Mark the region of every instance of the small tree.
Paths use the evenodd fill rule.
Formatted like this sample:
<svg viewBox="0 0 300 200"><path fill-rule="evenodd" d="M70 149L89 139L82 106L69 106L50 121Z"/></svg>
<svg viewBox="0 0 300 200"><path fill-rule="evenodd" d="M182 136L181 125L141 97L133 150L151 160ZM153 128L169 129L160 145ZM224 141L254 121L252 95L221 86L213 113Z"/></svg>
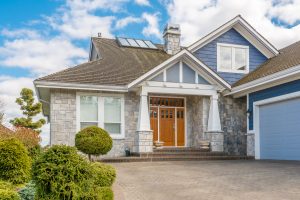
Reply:
<svg viewBox="0 0 300 200"><path fill-rule="evenodd" d="M1 98L0 101L0 124L2 124L4 119L4 106L5 106L3 101L2 100Z"/></svg>
<svg viewBox="0 0 300 200"><path fill-rule="evenodd" d="M34 99L33 92L32 90L27 88L23 88L20 94L22 96L21 97L16 99L16 103L22 108L19 108L23 111L23 115L27 116L26 117L16 118L15 119L10 121L14 126L19 127L24 127L32 129L38 132L40 132L39 128L40 128L44 125L46 121L44 119L40 119L35 122L33 122L33 117L42 112L42 104L38 102L39 103L34 103Z"/></svg>
<svg viewBox="0 0 300 200"><path fill-rule="evenodd" d="M111 150L112 146L112 139L108 133L107 131L96 126L91 126L82 130L76 134L75 141L75 145L78 149L84 153L88 154L89 159L91 162L91 155L96 155L96 156L108 154L107 153Z"/></svg>

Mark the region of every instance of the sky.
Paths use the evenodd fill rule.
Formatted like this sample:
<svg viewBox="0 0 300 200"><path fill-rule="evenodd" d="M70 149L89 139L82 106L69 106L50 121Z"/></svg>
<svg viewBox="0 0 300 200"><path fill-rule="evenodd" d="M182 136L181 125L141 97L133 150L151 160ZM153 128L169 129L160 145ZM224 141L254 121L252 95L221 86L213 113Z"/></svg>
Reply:
<svg viewBox="0 0 300 200"><path fill-rule="evenodd" d="M188 0L62 0L1 0L0 5L0 98L5 104L5 124L9 125L8 120L22 115L15 101L23 87L33 88L33 79L88 61L90 37L101 33L102 37L114 38L120 36L151 40L156 43L162 43L162 33L164 26L168 23L180 24L182 45L187 46L194 42L229 20L240 14L260 33L279 49L300 40L300 0ZM42 128L43 144L47 144L49 140L49 123Z"/></svg>

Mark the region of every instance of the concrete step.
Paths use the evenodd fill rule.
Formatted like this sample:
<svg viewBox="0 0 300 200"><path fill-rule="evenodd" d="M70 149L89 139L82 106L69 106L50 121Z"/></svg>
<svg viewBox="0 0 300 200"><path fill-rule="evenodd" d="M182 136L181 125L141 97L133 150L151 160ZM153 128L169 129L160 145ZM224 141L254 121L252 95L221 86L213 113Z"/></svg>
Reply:
<svg viewBox="0 0 300 200"><path fill-rule="evenodd" d="M177 152L157 152L149 153L133 154L133 156L138 157L143 157L141 158L150 157L176 157L193 156L223 156L227 155L226 153L222 152L202 152L194 151L188 152L184 151L180 152L181 151Z"/></svg>
<svg viewBox="0 0 300 200"><path fill-rule="evenodd" d="M183 148L173 147L166 147L168 148L154 149L153 148L153 152L211 152L208 150L198 148L182 147Z"/></svg>
<svg viewBox="0 0 300 200"><path fill-rule="evenodd" d="M109 163L116 162L148 162L167 161L192 161L211 160L247 160L254 159L253 157L245 156L190 156L174 157L167 156L163 157L149 157L145 158L141 157L122 157L108 158L104 158L99 161Z"/></svg>

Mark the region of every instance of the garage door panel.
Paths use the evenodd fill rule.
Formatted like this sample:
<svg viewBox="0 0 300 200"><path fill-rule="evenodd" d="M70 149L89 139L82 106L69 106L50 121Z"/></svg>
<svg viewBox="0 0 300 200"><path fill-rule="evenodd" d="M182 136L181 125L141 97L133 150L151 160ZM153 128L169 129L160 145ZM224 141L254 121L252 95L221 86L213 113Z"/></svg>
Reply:
<svg viewBox="0 0 300 200"><path fill-rule="evenodd" d="M298 99L293 99L261 106L260 105L259 112L259 118L260 140L260 155L261 159L270 159L293 160L300 160L300 98L296 98Z"/></svg>

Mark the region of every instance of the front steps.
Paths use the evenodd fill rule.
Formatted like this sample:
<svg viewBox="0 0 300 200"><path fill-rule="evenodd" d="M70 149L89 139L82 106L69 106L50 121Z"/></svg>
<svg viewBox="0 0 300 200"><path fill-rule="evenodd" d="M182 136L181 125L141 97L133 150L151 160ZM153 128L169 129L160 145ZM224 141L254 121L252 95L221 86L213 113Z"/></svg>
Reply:
<svg viewBox="0 0 300 200"><path fill-rule="evenodd" d="M193 148L164 148L162 149L154 149L152 153L148 153L132 154L132 156L128 157L121 157L103 158L99 161L106 162L144 162L167 161L189 161L210 160L240 160L253 159L253 157L241 156L235 156L227 155L226 153L222 152L210 152L206 150L199 149Z"/></svg>

